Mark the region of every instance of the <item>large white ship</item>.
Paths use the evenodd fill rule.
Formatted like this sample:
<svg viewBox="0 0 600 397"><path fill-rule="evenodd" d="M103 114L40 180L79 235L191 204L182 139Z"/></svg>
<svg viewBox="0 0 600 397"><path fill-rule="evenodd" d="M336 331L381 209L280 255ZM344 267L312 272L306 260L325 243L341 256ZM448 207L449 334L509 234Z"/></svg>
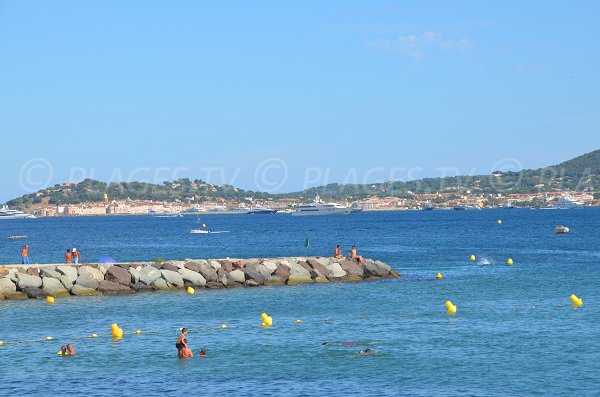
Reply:
<svg viewBox="0 0 600 397"><path fill-rule="evenodd" d="M305 205L301 205L297 207L295 212L292 213L293 216L307 216L330 215L341 215L348 214L352 212L352 208L340 204L331 202L329 203L324 203L321 201L319 196L316 196L314 201L310 204Z"/></svg>
<svg viewBox="0 0 600 397"><path fill-rule="evenodd" d="M22 212L23 211L13 210L9 209L6 205L3 205L0 209L0 220L7 219L32 219L36 217L32 215Z"/></svg>
<svg viewBox="0 0 600 397"><path fill-rule="evenodd" d="M571 197L567 195L566 196L560 197L557 202L556 207L560 209L584 208L584 203L576 200Z"/></svg>

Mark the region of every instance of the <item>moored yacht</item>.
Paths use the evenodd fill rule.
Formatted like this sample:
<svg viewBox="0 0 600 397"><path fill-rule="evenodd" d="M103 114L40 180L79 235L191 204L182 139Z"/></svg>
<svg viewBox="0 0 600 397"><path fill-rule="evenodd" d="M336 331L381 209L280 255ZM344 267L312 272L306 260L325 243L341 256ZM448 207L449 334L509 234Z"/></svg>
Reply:
<svg viewBox="0 0 600 397"><path fill-rule="evenodd" d="M567 196L560 197L557 202L556 207L560 209L584 208L584 203L576 200L569 196L570 195L565 195Z"/></svg>
<svg viewBox="0 0 600 397"><path fill-rule="evenodd" d="M6 205L3 205L0 209L0 220L5 219L31 219L35 218L35 216L31 214L25 213L21 211L17 210L13 210L9 209Z"/></svg>
<svg viewBox="0 0 600 397"><path fill-rule="evenodd" d="M317 195L314 200L311 204L301 205L297 207L296 211L292 213L292 216L329 215L343 215L348 214L352 212L352 208L340 204L331 202L329 203L323 203L318 195Z"/></svg>

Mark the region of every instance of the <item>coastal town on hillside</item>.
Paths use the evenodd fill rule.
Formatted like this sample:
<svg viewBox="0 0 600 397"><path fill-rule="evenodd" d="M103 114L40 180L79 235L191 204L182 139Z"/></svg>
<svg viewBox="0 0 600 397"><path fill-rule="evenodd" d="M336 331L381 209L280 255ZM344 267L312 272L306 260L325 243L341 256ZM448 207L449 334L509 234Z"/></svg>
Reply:
<svg viewBox="0 0 600 397"><path fill-rule="evenodd" d="M173 202L150 200L112 200L105 194L101 202L84 202L76 204L51 204L45 201L28 208L27 212L40 217L65 216L139 215L178 215L194 213L253 213L256 208L272 210L269 212L292 213L297 208L314 200L289 198L258 200L249 199L242 202L234 200L218 199L192 200L185 202L177 200ZM473 195L469 194L445 193L422 194L412 193L409 198L387 197L371 197L354 201L349 200L337 203L350 208L353 212L364 211L438 210L463 210L493 208L513 208L518 207L541 208L569 208L600 205L600 199L591 192L558 192L551 192L520 194Z"/></svg>

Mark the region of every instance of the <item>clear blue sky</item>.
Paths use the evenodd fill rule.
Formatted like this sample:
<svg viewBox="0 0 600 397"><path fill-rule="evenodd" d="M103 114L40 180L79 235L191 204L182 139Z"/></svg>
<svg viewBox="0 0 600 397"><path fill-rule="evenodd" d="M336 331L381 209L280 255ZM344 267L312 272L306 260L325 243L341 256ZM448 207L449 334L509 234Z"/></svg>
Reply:
<svg viewBox="0 0 600 397"><path fill-rule="evenodd" d="M600 148L600 53L599 2L445 1L241 1L237 2L163 1L0 1L0 202L46 185L89 176L99 180L136 179L154 181L176 176L206 179L252 189L262 187L272 191L292 191L310 184L416 178L441 175L441 168L456 168L462 173L488 173L498 161L530 168L552 164Z"/></svg>

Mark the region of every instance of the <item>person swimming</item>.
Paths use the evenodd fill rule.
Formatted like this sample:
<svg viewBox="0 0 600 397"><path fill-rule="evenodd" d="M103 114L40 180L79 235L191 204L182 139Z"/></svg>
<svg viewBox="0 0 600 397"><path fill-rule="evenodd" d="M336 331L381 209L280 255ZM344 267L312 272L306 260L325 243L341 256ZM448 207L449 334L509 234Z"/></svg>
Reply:
<svg viewBox="0 0 600 397"><path fill-rule="evenodd" d="M68 344L66 347L68 351L68 355L73 356L77 354L77 353L74 348L72 344Z"/></svg>
<svg viewBox="0 0 600 397"><path fill-rule="evenodd" d="M58 355L65 356L75 356L77 353L74 348L72 344L62 345L59 353L58 351Z"/></svg>
<svg viewBox="0 0 600 397"><path fill-rule="evenodd" d="M200 350L198 356L201 357L206 357L206 350L204 348L200 348L202 349Z"/></svg>
<svg viewBox="0 0 600 397"><path fill-rule="evenodd" d="M178 355L180 359L189 358L193 357L193 353L191 349L188 347L187 343L188 343L187 339L183 339L182 344L183 342L183 346L179 351L179 355Z"/></svg>
<svg viewBox="0 0 600 397"><path fill-rule="evenodd" d="M366 349L359 351L358 355L363 356L372 355L376 353L375 351L369 348L366 348Z"/></svg>

